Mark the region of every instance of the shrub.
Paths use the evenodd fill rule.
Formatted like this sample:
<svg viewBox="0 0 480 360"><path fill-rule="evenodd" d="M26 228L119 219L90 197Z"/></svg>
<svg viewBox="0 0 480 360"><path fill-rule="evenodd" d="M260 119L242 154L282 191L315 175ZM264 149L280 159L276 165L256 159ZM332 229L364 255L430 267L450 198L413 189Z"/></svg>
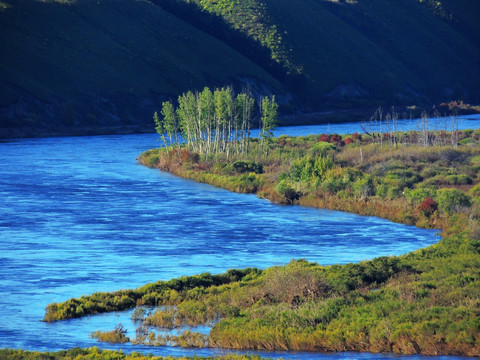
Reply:
<svg viewBox="0 0 480 360"><path fill-rule="evenodd" d="M420 173L420 177L421 175L424 179L429 178L431 178L437 175L438 175L438 170L439 169L426 166Z"/></svg>
<svg viewBox="0 0 480 360"><path fill-rule="evenodd" d="M381 198L386 198L388 193L389 186L385 183L382 183L378 185L376 189L376 196L380 197Z"/></svg>
<svg viewBox="0 0 480 360"><path fill-rule="evenodd" d="M442 185L449 184L449 182L446 176L441 174L434 176L424 181L425 184L428 185Z"/></svg>
<svg viewBox="0 0 480 360"><path fill-rule="evenodd" d="M336 146L332 144L327 142L321 141L316 143L309 149L309 154L313 157L323 157L327 156L328 152L336 150Z"/></svg>
<svg viewBox="0 0 480 360"><path fill-rule="evenodd" d="M480 183L478 184L477 184L469 190L469 193L473 196L480 196Z"/></svg>
<svg viewBox="0 0 480 360"><path fill-rule="evenodd" d="M260 164L253 161L235 161L232 165L233 170L238 173L249 173L262 174L263 172L263 166Z"/></svg>
<svg viewBox="0 0 480 360"><path fill-rule="evenodd" d="M420 186L419 188L413 189L405 189L404 192L405 198L411 202L412 203L417 203L429 197L433 198L436 194L436 191L434 187L430 187Z"/></svg>
<svg viewBox="0 0 480 360"><path fill-rule="evenodd" d="M438 203L431 197L426 197L418 207L418 209L424 216L429 217L438 209Z"/></svg>
<svg viewBox="0 0 480 360"><path fill-rule="evenodd" d="M291 167L290 175L293 181L309 182L315 179L321 180L326 172L328 170L332 168L334 164L332 159L330 156L324 157L319 157L315 159L309 156L301 159L295 162Z"/></svg>
<svg viewBox="0 0 480 360"><path fill-rule="evenodd" d="M463 185L472 184L473 181L472 180L468 175L464 174L460 174L458 175L448 175L446 178L449 184L452 185Z"/></svg>
<svg viewBox="0 0 480 360"><path fill-rule="evenodd" d="M342 143L342 138L340 135L336 134L329 135L323 134L322 133L318 140L321 142L334 143L338 144Z"/></svg>
<svg viewBox="0 0 480 360"><path fill-rule="evenodd" d="M354 142L352 139L353 138L346 138L344 141L345 145L348 145Z"/></svg>
<svg viewBox="0 0 480 360"><path fill-rule="evenodd" d="M470 160L470 162L474 165L480 165L480 155L476 155L478 156L473 156Z"/></svg>
<svg viewBox="0 0 480 360"><path fill-rule="evenodd" d="M325 157L321 157L316 159L314 165L314 176L320 179L324 177L325 173L329 170L333 168L334 164L333 160L330 156Z"/></svg>
<svg viewBox="0 0 480 360"><path fill-rule="evenodd" d="M379 185L377 186L376 195L382 198L395 199L403 196L404 191L408 189L407 187L409 184L403 180L393 179L390 177L386 177L381 180Z"/></svg>
<svg viewBox="0 0 480 360"><path fill-rule="evenodd" d="M147 166L150 167L154 167L158 164L159 160L160 160L158 155L152 155L148 157L147 158Z"/></svg>
<svg viewBox="0 0 480 360"><path fill-rule="evenodd" d="M323 134L321 134L320 138L319 136L319 141L322 142L326 142L328 143L330 139L329 135Z"/></svg>
<svg viewBox="0 0 480 360"><path fill-rule="evenodd" d="M370 176L365 176L365 177L357 180L353 185L353 190L356 196L362 198L364 198L375 194L375 189L373 181L373 178Z"/></svg>
<svg viewBox="0 0 480 360"><path fill-rule="evenodd" d="M446 161L448 166L449 165L454 162L461 162L465 160L467 156L466 154L460 151L452 149L445 149L447 150L443 150L440 154L440 159Z"/></svg>
<svg viewBox="0 0 480 360"><path fill-rule="evenodd" d="M389 170L385 178L385 179L393 183L396 183L398 187L402 190L407 187L407 188L411 188L414 184L419 183L422 179L420 176L414 173L410 170L401 169Z"/></svg>
<svg viewBox="0 0 480 360"><path fill-rule="evenodd" d="M473 138L469 137L465 138L460 141L460 144L464 145L471 144L475 144L475 140Z"/></svg>
<svg viewBox="0 0 480 360"><path fill-rule="evenodd" d="M168 307L162 308L158 307L155 312L146 318L144 324L149 325L160 328L171 329L175 327L174 323L175 319L175 315L176 313L174 307Z"/></svg>
<svg viewBox="0 0 480 360"><path fill-rule="evenodd" d="M131 316L132 321L144 321L149 314L149 310L148 310L145 308L141 307L137 307L134 311Z"/></svg>
<svg viewBox="0 0 480 360"><path fill-rule="evenodd" d="M283 200L284 203L288 204L292 204L297 200L299 199L301 194L296 191L290 186L285 179L283 180L282 180L278 183L277 188L278 193L282 196Z"/></svg>
<svg viewBox="0 0 480 360"><path fill-rule="evenodd" d="M356 140L361 141L362 139L362 135L357 132L356 132L351 135L351 139L354 141L358 141Z"/></svg>
<svg viewBox="0 0 480 360"><path fill-rule="evenodd" d="M163 335L159 334L156 339L157 344L170 344L170 346L173 346L185 348L203 348L208 347L209 343L208 339L208 335L197 332L193 332L190 330L186 330L178 335Z"/></svg>
<svg viewBox="0 0 480 360"><path fill-rule="evenodd" d="M194 164L199 162L200 160L200 156L198 153L192 152L187 149L181 149L179 153L177 153L177 156L179 156L179 160L183 163L192 163Z"/></svg>
<svg viewBox="0 0 480 360"><path fill-rule="evenodd" d="M345 190L346 186L346 184L341 180L343 179L333 178L326 178L321 185L322 189L332 194L336 194L338 192L342 190Z"/></svg>
<svg viewBox="0 0 480 360"><path fill-rule="evenodd" d="M342 140L341 136L337 134L332 134L329 141L332 143L340 143Z"/></svg>
<svg viewBox="0 0 480 360"><path fill-rule="evenodd" d="M472 184L473 181L472 180L468 175L464 174L459 174L457 177L457 184L459 185L463 185Z"/></svg>
<svg viewBox="0 0 480 360"><path fill-rule="evenodd" d="M246 173L236 178L235 177L234 184L235 190L239 192L246 193L252 193L256 192L259 187L263 184L262 180L258 177L257 177L255 173L251 172L252 173L246 174Z"/></svg>
<svg viewBox="0 0 480 360"><path fill-rule="evenodd" d="M457 189L439 189L437 193L436 199L438 204L439 209L448 214L450 214L453 212L459 212L462 207L469 207L471 204L471 200L469 196Z"/></svg>
<svg viewBox="0 0 480 360"><path fill-rule="evenodd" d="M293 301L298 302L299 299L314 298L318 298L327 294L330 289L319 269L312 264L304 260L292 260L288 265L279 267L273 267L268 269L265 274L265 282L263 288L265 292L264 298L272 302L277 302L277 301L290 303Z"/></svg>
<svg viewBox="0 0 480 360"><path fill-rule="evenodd" d="M118 343L125 343L130 341L130 340L126 335L127 331L123 326L122 324L118 324L113 331L105 331L107 332L99 331L93 332L91 335L92 339L93 338L99 339L97 340L101 342Z"/></svg>

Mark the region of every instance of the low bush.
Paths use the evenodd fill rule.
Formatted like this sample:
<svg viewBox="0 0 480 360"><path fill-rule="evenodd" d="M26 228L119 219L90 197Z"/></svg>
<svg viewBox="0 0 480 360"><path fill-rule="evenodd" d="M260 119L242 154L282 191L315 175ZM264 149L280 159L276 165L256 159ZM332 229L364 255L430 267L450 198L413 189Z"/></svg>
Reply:
<svg viewBox="0 0 480 360"><path fill-rule="evenodd" d="M405 189L404 192L405 198L409 200L412 203L419 203L425 199L429 197L434 198L436 195L436 191L434 187L430 186L426 187L427 186L420 186L420 187L413 189Z"/></svg>
<svg viewBox="0 0 480 360"><path fill-rule="evenodd" d="M439 209L448 214L451 214L455 212L460 212L462 208L471 207L471 199L468 195L457 189L441 189L437 191L435 200L438 204Z"/></svg>
<svg viewBox="0 0 480 360"><path fill-rule="evenodd" d="M130 341L130 339L126 336L127 330L122 326L124 325L120 324L116 326L114 330L110 331L102 332L104 331L97 331L92 333L90 337L97 339L101 342L118 343L125 343Z"/></svg>
<svg viewBox="0 0 480 360"><path fill-rule="evenodd" d="M263 165L259 163L252 161L243 161L237 160L239 161L234 161L231 165L232 169L237 173L241 174L245 173L249 173L262 174L263 172Z"/></svg>
<svg viewBox="0 0 480 360"><path fill-rule="evenodd" d="M160 328L169 329L173 329L176 325L176 310L171 306L167 306L165 307L160 307L155 310L152 314L145 318L144 323L145 325Z"/></svg>
<svg viewBox="0 0 480 360"><path fill-rule="evenodd" d="M480 196L480 183L477 184L469 190L469 194L471 194L471 195L476 197Z"/></svg>
<svg viewBox="0 0 480 360"><path fill-rule="evenodd" d="M158 335L156 340L161 343L163 342L171 346L186 348L204 348L209 346L209 335L197 332L193 332L190 330L186 330L178 335Z"/></svg>
<svg viewBox="0 0 480 360"><path fill-rule="evenodd" d="M446 178L447 182L452 185L465 185L472 184L472 179L468 176L464 174L461 174L457 175L448 175Z"/></svg>
<svg viewBox="0 0 480 360"><path fill-rule="evenodd" d="M232 183L235 191L243 193L255 193L258 189L258 188L262 186L263 182L255 173L250 173L248 174L244 174L234 179L233 179Z"/></svg>
<svg viewBox="0 0 480 360"><path fill-rule="evenodd" d="M311 157L325 157L330 153L335 151L336 150L336 146L335 145L328 142L323 141L319 141L309 148L308 152Z"/></svg>
<svg viewBox="0 0 480 360"><path fill-rule="evenodd" d="M429 217L438 209L438 204L431 196L427 197L422 201L418 207L418 209L424 216Z"/></svg>
<svg viewBox="0 0 480 360"><path fill-rule="evenodd" d="M280 202L282 203L289 204L294 204L296 200L300 198L301 195L302 194L293 189L286 179L282 179L278 184L276 188L278 193L280 194L281 198Z"/></svg>
<svg viewBox="0 0 480 360"><path fill-rule="evenodd" d="M355 195L359 198L365 198L371 196L375 194L375 188L374 181L372 177L367 175L368 176L366 176L355 181L352 186L353 191Z"/></svg>

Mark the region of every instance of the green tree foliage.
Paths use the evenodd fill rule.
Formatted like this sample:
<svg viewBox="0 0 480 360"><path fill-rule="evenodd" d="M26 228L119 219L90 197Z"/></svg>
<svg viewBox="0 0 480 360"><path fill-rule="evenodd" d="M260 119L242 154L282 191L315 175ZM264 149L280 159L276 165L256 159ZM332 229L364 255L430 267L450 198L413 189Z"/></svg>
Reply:
<svg viewBox="0 0 480 360"><path fill-rule="evenodd" d="M271 52L269 57L290 73L300 73L300 67L294 65L291 56L281 35L277 27L271 20L265 3L255 0L246 0L233 2L229 0L192 0L204 10L213 13L222 17L234 28L245 33Z"/></svg>
<svg viewBox="0 0 480 360"><path fill-rule="evenodd" d="M262 98L261 103L261 119L260 117L261 125L260 127L261 131L261 137L268 138L273 138L273 129L276 125L276 121L278 116L278 106L275 100L275 96L270 97L272 98L266 97Z"/></svg>
<svg viewBox="0 0 480 360"><path fill-rule="evenodd" d="M273 135L273 130L276 125L278 114L278 106L275 101L275 96L270 97L272 98L266 97L262 98L260 102L260 112L261 112L259 129L260 129L259 135L261 140L261 150L262 156L264 153L264 140L268 145Z"/></svg>
<svg viewBox="0 0 480 360"><path fill-rule="evenodd" d="M155 124L155 128L156 132L160 135L163 145L165 146L167 145L166 142L165 133L164 122L160 120L159 115L158 117L158 112L154 112L153 119Z"/></svg>
<svg viewBox="0 0 480 360"><path fill-rule="evenodd" d="M252 172L256 174L262 174L263 172L263 166L260 164L256 162L252 161L244 161L238 160L234 162L231 165L235 172L240 173L246 173L246 172L250 173Z"/></svg>
<svg viewBox="0 0 480 360"><path fill-rule="evenodd" d="M246 92L236 95L230 87L217 89L212 92L207 86L203 91L194 93L190 91L178 97L178 109L170 102L163 102L161 114L163 118L159 120L158 113L153 114L157 132L166 146L175 145L180 147L181 137L186 143L187 148L195 152L205 156L225 154L228 159L231 155L248 154L250 142L250 130L255 112L255 103L253 98ZM278 107L274 97L262 99L260 130L262 140L271 138L278 114Z"/></svg>
<svg viewBox="0 0 480 360"><path fill-rule="evenodd" d="M179 125L176 112L173 106L170 102L163 102L162 109L161 113L163 117L163 122L160 122L157 114L157 120L154 121L160 123L163 125L158 129L156 129L158 134L159 133L162 137L164 132L166 133L169 139L168 146L169 146L175 143L179 145Z"/></svg>

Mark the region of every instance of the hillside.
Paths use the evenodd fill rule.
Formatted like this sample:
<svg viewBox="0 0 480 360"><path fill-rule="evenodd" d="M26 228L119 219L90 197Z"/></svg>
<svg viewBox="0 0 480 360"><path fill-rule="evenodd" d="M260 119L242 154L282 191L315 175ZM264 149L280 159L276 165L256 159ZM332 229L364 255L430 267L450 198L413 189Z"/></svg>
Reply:
<svg viewBox="0 0 480 360"><path fill-rule="evenodd" d="M255 95L276 93L284 113L366 108L395 105L426 105L458 99L473 103L480 101L480 27L476 21L480 6L473 0L445 0L440 2L411 0L380 1L272 0L154 0L150 1L84 0L1 0L0 6L0 137L123 132L153 131L151 117L165 99L175 99L179 93L204 87L232 85L238 90L250 85Z"/></svg>

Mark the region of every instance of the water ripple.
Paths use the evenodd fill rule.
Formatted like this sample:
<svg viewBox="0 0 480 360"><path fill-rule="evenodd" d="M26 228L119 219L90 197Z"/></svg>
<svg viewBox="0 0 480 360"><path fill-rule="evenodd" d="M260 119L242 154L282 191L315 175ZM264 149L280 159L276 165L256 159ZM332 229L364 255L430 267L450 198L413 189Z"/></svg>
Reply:
<svg viewBox="0 0 480 360"><path fill-rule="evenodd" d="M392 223L381 219L310 208L277 206L251 195L241 195L182 179L140 166L135 161L135 156L156 144L156 135L130 135L71 138L31 139L0 144L0 295L0 347L20 348L38 350L56 350L78 346L87 347L100 345L87 334L98 329L109 330L122 321L134 335L134 325L128 319L130 313L108 314L49 324L41 322L47 304L90 293L137 287L149 282L202 272L219 273L233 267L266 267L289 262L293 258L303 258L325 264L359 261L377 256L402 254L438 241L435 232ZM393 356L349 353L333 354L265 353L269 356L282 356L289 359L350 358L387 359ZM188 350L166 347L146 350L161 355L204 355L219 354L217 350ZM142 347L123 345L123 349L141 351Z"/></svg>

